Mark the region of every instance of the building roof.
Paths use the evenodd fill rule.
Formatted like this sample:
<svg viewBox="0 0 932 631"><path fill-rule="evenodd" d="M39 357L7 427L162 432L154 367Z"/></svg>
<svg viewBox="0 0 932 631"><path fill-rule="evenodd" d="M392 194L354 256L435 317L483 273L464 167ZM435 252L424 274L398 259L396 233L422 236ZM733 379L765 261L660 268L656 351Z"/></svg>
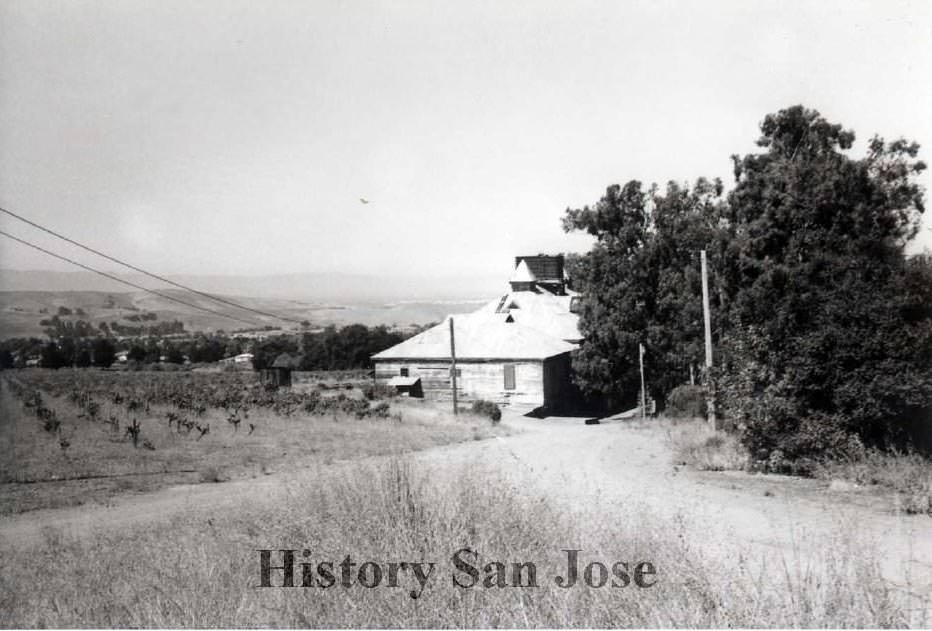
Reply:
<svg viewBox="0 0 932 631"><path fill-rule="evenodd" d="M509 282L515 283L516 282L535 282L537 279L524 260L521 260L517 266Z"/></svg>
<svg viewBox="0 0 932 631"><path fill-rule="evenodd" d="M578 328L578 315L570 312L570 305L575 293L571 292L567 295L555 295L542 288L538 292L528 291L512 291L484 305L478 312L490 313L509 314L514 322L536 329L558 339L575 343L581 340L582 336Z"/></svg>
<svg viewBox="0 0 932 631"><path fill-rule="evenodd" d="M513 284L532 284L541 276L531 269L537 264L543 274L563 274L563 258L540 255L535 257L517 257L515 271L510 281L512 290L486 304L474 313L454 316L456 358L466 360L525 359L543 359L574 350L582 338L578 326L578 315L569 310L576 293L566 290L562 282L557 289L537 284L535 289L516 290ZM449 316L444 322L372 357L376 360L409 359L450 359Z"/></svg>
<svg viewBox="0 0 932 631"><path fill-rule="evenodd" d="M276 357L276 358L269 368L276 368L297 369L300 364L300 359L287 353L282 353Z"/></svg>
<svg viewBox="0 0 932 631"><path fill-rule="evenodd" d="M515 262L516 268L521 262L525 263L538 281L554 281L563 282L565 275L564 265L565 261L564 255L553 255L539 254L535 256L519 256L515 257Z"/></svg>
<svg viewBox="0 0 932 631"><path fill-rule="evenodd" d="M413 377L395 376L388 380L388 386L413 386L420 381L420 377Z"/></svg>
<svg viewBox="0 0 932 631"><path fill-rule="evenodd" d="M480 311L470 314L454 316L454 327L456 354L458 360L484 360L491 359L540 360L574 350L576 345L557 338L515 321L507 322L508 315ZM373 356L374 360L407 359L450 359L449 316L440 324Z"/></svg>

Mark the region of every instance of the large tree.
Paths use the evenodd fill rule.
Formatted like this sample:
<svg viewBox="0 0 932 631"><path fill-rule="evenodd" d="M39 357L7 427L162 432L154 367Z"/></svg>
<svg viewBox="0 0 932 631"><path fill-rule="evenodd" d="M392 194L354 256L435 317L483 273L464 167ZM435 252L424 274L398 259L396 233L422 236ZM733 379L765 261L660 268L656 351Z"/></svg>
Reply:
<svg viewBox="0 0 932 631"><path fill-rule="evenodd" d="M596 206L567 210L562 221L565 231L584 230L597 238L591 252L573 261L573 284L584 296L580 311L580 329L586 339L573 358L578 383L586 392L610 393L616 400L633 401L640 387L638 345L645 345L648 391L661 401L672 388L688 379L691 366L702 360L702 313L698 250L716 246L728 230L721 221L721 183L699 179L692 188L670 182L662 195L656 188L645 190L639 182L610 186Z"/></svg>
<svg viewBox="0 0 932 631"><path fill-rule="evenodd" d="M116 356L116 350L112 341L106 337L102 337L94 340L92 347L93 364L98 367L109 368L115 360Z"/></svg>
<svg viewBox="0 0 932 631"><path fill-rule="evenodd" d="M887 442L932 404L932 266L927 258L906 259L903 246L917 232L923 192L914 179L924 168L915 143L872 138L865 157L850 157L855 133L825 120L818 112L798 106L767 116L761 125L760 152L734 158L736 183L724 200L720 183L700 180L692 188L670 184L662 194L635 181L610 187L596 206L567 210L562 222L566 230L584 230L597 238L591 251L574 262L577 287L583 294L580 325L586 338L573 361L582 388L632 398L638 390L638 343L646 346L648 388L660 399L674 385L685 382L688 364L701 358L701 310L697 250L709 251L719 387L728 417L741 429L745 442L760 457L795 458L852 445L853 440Z"/></svg>
<svg viewBox="0 0 932 631"><path fill-rule="evenodd" d="M918 145L900 139L889 143L874 136L863 159L849 156L855 134L825 120L818 112L798 106L767 116L761 126L760 152L734 158L736 184L728 199L728 215L735 232L722 261L721 278L727 295L725 357L722 393L730 415L742 425L747 444L764 455L779 449L788 459L831 449L843 449L853 435L873 443L889 440L916 412L932 404L932 303L920 280L929 271L922 261L908 263L903 248L916 233L923 208L921 187L914 180L926 165L917 159Z"/></svg>

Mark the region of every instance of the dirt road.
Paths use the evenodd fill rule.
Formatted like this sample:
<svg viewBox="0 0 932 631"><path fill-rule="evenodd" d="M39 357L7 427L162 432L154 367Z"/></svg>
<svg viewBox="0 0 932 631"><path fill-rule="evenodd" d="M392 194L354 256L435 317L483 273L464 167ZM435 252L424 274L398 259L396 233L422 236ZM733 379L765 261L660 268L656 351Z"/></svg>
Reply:
<svg viewBox="0 0 932 631"><path fill-rule="evenodd" d="M411 455L420 463L439 472L464 464L496 469L505 476L520 472L522 480L532 479L540 491L569 510L597 499L608 519L635 511L649 511L665 519L689 519L694 532L703 532L702 546L734 548L736 542L744 544L749 554L774 561L813 558L839 537L880 547L883 576L922 595L932 593L932 518L899 514L891 497L864 489L832 494L818 481L782 477L729 473L702 473L675 467L661 431L629 422L611 422L586 427L580 419L533 420L510 414L502 421L521 431L512 436L437 448ZM91 505L63 509L35 511L0 519L0 545L21 545L41 542L44 528L52 527L72 536L87 536L99 529L116 529L160 519L189 510L232 510L246 502L252 505L273 504L287 498L296 485L320 475L320 469L305 469L224 483L180 486L149 494L122 497L109 506ZM327 470L358 467L358 460L331 464Z"/></svg>
<svg viewBox="0 0 932 631"><path fill-rule="evenodd" d="M699 472L674 466L669 446L658 429L623 421L586 427L577 419L550 419L538 422L522 419L516 422L532 431L495 441L513 462L530 470L547 495L565 500L568 508L597 495L601 504L619 511L645 510L667 519L685 519L702 528L707 546L733 548L735 542L744 542L748 552L778 562L794 558L801 561L818 557L835 540L857 541L866 555L873 545L880 552L882 574L893 582L932 596L932 519L924 515L908 515L897 510L895 495L874 489L856 489L831 493L824 482L790 477L732 472Z"/></svg>

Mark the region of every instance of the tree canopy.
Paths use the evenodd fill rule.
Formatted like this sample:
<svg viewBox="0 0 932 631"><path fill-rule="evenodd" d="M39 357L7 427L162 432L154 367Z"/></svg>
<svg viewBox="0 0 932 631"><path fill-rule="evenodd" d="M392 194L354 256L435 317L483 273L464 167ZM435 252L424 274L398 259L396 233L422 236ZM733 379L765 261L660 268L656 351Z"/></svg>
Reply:
<svg viewBox="0 0 932 631"><path fill-rule="evenodd" d="M632 181L623 186L611 185L596 206L565 211L563 229L585 231L597 238L591 251L574 262L575 286L582 291L581 328L586 338L573 360L581 387L590 391L612 392L633 401L638 389L637 343L648 348L648 388L660 401L675 385L687 382L689 365L702 362L702 321L698 250L707 249L710 264L717 381L726 416L742 431L746 444L763 457L777 450L788 459L830 449L841 449L853 438L874 442L891 441L912 418L932 407L932 271L928 257L906 258L903 247L917 232L924 194L915 177L925 169L917 143L873 137L863 158L849 156L856 134L828 121L817 112L798 105L764 117L757 153L733 157L735 184L726 196L721 182L700 179L691 187L670 182L664 191Z"/></svg>

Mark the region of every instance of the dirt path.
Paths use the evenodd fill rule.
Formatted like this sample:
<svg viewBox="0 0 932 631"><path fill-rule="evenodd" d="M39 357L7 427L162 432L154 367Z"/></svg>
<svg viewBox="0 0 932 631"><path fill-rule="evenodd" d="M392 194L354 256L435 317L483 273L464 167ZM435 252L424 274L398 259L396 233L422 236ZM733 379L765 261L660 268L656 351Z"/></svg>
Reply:
<svg viewBox="0 0 932 631"><path fill-rule="evenodd" d="M504 421L523 432L507 437L440 447L412 455L419 462L439 472L463 464L496 469L507 476L519 472L568 510L597 499L608 520L633 511L648 511L666 519L687 519L706 534L701 545L732 551L737 543L766 562L813 558L831 547L833 538L844 538L880 547L883 575L922 597L932 592L932 518L897 514L890 497L871 492L830 493L817 481L771 476L694 472L672 466L668 447L658 430L620 422L585 427L579 419L530 420L510 414ZM0 545L25 545L42 542L43 528L52 527L69 536L88 536L100 529L120 529L192 510L232 510L244 503L270 506L287 498L296 485L313 479L320 471L307 469L224 483L179 486L148 494L123 497L106 506L94 505L30 512L0 519ZM358 460L328 465L328 473L358 467Z"/></svg>
<svg viewBox="0 0 932 631"><path fill-rule="evenodd" d="M496 441L514 462L530 470L545 494L565 500L567 509L596 496L601 504L622 512L646 510L666 519L684 518L707 533L703 544L711 548L734 549L736 543L746 544L746 551L772 564L795 559L801 562L818 558L830 548L842 549L839 540L856 541L866 555L875 546L885 578L928 597L932 595L932 519L923 515L907 515L897 511L894 495L869 489L830 493L823 482L782 476L700 472L674 467L668 445L657 429L619 422L584 427L579 420L549 419L538 430Z"/></svg>

